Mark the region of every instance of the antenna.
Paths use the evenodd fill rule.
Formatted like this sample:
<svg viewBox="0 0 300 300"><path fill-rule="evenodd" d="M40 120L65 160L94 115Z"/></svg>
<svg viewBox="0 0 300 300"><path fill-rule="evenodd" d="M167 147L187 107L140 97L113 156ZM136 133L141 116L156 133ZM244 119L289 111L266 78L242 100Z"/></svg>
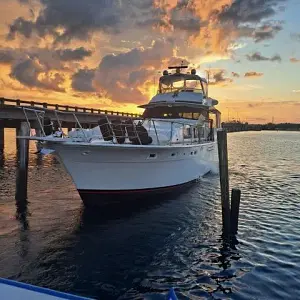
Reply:
<svg viewBox="0 0 300 300"><path fill-rule="evenodd" d="M209 66L209 70L206 70L207 76L207 98L208 96L208 89L210 81L210 68Z"/></svg>

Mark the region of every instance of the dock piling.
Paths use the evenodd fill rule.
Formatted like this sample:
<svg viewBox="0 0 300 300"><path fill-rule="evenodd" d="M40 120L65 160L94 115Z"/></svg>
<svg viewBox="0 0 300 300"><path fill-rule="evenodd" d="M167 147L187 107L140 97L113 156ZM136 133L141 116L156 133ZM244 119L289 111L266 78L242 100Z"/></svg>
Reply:
<svg viewBox="0 0 300 300"><path fill-rule="evenodd" d="M238 189L232 189L231 198L231 206L230 223L231 234L236 234L238 230L238 226L239 210L241 194L241 191Z"/></svg>
<svg viewBox="0 0 300 300"><path fill-rule="evenodd" d="M17 152L18 156L18 167L16 181L16 191L15 198L17 202L20 201L27 201L27 190L28 168L29 146L29 140L25 139L19 139L18 146L19 144L19 151ZM18 136L29 136L30 134L30 128L29 128L27 123L26 122L22 122L18 131Z"/></svg>
<svg viewBox="0 0 300 300"><path fill-rule="evenodd" d="M221 194L222 209L222 213L223 233L227 236L230 232L230 211L229 188L229 183L228 166L228 162L227 139L227 131L222 129L217 132L218 147L219 163L220 180Z"/></svg>

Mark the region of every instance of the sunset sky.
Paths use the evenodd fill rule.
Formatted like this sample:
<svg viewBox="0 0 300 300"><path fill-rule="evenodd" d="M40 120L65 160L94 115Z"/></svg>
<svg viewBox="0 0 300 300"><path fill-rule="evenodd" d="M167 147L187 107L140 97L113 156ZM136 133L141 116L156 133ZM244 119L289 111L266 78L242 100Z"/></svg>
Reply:
<svg viewBox="0 0 300 300"><path fill-rule="evenodd" d="M133 112L142 112L136 106L147 102L157 91L156 85L161 72L169 65L183 61L196 68L198 73L205 76L205 70L210 70L212 81L209 91L210 96L219 100L218 108L223 112L222 120L236 118L253 123L279 122L300 122L300 0L0 0L0 97L56 103Z"/></svg>

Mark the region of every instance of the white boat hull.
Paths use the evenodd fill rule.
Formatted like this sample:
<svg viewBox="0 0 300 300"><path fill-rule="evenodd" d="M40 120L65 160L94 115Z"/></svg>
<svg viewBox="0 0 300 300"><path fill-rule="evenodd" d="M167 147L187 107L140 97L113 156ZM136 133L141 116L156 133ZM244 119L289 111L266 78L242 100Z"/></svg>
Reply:
<svg viewBox="0 0 300 300"><path fill-rule="evenodd" d="M206 143L207 144L168 146L151 146L115 145L111 144L101 145L83 145L53 144L48 146L55 150L61 162L71 176L84 203L102 204L105 200L118 197L120 199L125 195L144 195L153 192L165 192L180 187L197 179L209 172L216 161L216 154L217 146L216 142Z"/></svg>

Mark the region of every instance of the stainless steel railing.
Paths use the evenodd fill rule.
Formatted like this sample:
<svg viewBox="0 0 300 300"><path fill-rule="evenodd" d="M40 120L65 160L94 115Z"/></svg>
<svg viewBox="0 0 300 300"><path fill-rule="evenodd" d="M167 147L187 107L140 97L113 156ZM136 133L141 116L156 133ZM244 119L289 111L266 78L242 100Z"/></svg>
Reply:
<svg viewBox="0 0 300 300"><path fill-rule="evenodd" d="M213 128L208 128L208 124L192 124L188 122L177 120L152 119L152 118L133 120L131 117L125 120L111 120L106 116L104 116L99 124L100 131L104 140L114 143L150 144L150 138L146 141L147 137L152 137L151 143L156 142L157 145L191 144L198 143L202 143L214 140ZM76 130L81 132L81 137L76 140L89 143L98 138L97 136L89 137L86 130L82 126L77 117L75 112L67 112L55 111L55 118L61 135L55 137L62 139L70 139L74 138L69 135L64 133L61 122L59 118L59 114L67 114L73 116ZM44 128L45 124L44 122L45 112L31 108L26 108L22 107L29 128L31 127L27 112L28 114L29 111L35 115L37 123L40 128L42 137L47 137ZM101 135L99 135L98 139L101 139Z"/></svg>

